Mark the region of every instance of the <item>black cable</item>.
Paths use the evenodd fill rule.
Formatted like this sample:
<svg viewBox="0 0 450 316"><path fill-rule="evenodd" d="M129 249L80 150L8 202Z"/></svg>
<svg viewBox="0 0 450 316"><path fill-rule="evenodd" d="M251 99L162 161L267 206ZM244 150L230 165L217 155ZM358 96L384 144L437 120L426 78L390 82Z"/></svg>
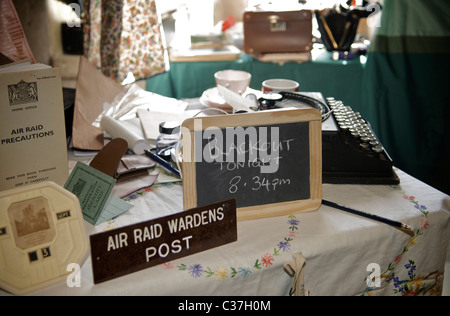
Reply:
<svg viewBox="0 0 450 316"><path fill-rule="evenodd" d="M299 101L304 103L318 110L322 115L322 121L323 121L327 120L330 116L331 114L331 110L329 106L321 101L311 97L297 93L287 92L280 92L280 93L283 97L284 98Z"/></svg>

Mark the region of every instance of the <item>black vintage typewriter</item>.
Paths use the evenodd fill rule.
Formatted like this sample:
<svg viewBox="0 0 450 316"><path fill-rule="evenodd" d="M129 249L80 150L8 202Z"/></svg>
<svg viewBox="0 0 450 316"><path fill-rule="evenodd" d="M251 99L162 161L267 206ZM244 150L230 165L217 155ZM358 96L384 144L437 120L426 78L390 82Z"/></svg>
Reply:
<svg viewBox="0 0 450 316"><path fill-rule="evenodd" d="M293 107L297 108L316 107L323 115L322 150L323 154L322 165L324 183L345 184L387 184L392 185L399 184L400 180L393 169L393 161L371 128L370 123L362 118L360 113L353 111L351 107L346 106L343 102L330 97L325 100L321 93L302 93L280 92L281 98L274 102L273 97L268 100L260 99L259 104L267 108L274 107L280 108Z"/></svg>

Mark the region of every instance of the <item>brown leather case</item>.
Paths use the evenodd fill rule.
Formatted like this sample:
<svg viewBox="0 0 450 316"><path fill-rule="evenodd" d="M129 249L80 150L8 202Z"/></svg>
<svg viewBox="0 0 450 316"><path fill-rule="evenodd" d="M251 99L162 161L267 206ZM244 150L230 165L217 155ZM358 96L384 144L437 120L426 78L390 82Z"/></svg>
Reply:
<svg viewBox="0 0 450 316"><path fill-rule="evenodd" d="M308 10L301 10L299 11L248 11L244 13L244 51L248 54L271 53L289 53L310 52L312 48L312 11Z"/></svg>

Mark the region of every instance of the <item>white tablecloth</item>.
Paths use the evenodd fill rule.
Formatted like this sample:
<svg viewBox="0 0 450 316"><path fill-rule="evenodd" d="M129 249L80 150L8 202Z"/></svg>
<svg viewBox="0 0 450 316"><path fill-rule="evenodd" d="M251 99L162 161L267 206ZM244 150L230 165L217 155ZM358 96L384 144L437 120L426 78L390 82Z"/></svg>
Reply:
<svg viewBox="0 0 450 316"><path fill-rule="evenodd" d="M398 186L380 185L339 185L323 184L323 198L350 207L412 225L416 235L412 237L390 226L325 206L315 212L248 221L238 222L238 241L227 245L144 270L94 286L90 256L81 269L81 286L70 288L65 283L33 293L39 295L159 295L205 296L212 295L288 295L294 281L284 268L284 264L293 259L293 254L302 253L306 261L304 268L304 287L309 295L399 295L412 294L441 295L447 246L449 239L450 197L396 169L402 184ZM96 233L176 213L183 210L181 184L155 185L132 195L128 199L135 206L127 213L96 227L86 223L89 234ZM367 268L372 264L379 265L381 274L381 287L368 288L366 280L372 270Z"/></svg>

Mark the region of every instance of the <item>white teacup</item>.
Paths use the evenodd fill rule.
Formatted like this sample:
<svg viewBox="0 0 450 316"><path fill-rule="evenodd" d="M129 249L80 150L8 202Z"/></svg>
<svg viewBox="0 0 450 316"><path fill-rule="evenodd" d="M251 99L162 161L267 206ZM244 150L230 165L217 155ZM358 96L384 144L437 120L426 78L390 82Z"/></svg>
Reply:
<svg viewBox="0 0 450 316"><path fill-rule="evenodd" d="M217 72L214 76L217 84L223 86L234 92L242 95L246 91L250 84L252 77L250 73L244 71L232 70L225 70Z"/></svg>

